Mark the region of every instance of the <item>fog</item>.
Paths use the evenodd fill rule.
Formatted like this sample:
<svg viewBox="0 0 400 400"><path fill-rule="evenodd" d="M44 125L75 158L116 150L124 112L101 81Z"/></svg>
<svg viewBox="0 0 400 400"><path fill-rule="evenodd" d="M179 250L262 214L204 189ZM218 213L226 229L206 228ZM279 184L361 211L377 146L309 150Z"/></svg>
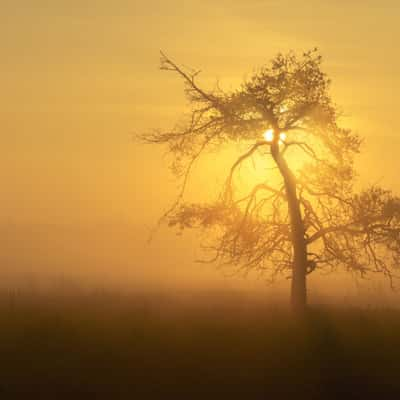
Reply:
<svg viewBox="0 0 400 400"><path fill-rule="evenodd" d="M160 47L180 63L203 70L199 78L209 88L218 78L224 87L234 87L255 68L263 64L279 51L302 50L319 46L324 58L324 67L333 81L332 92L334 99L344 111L344 124L359 132L366 140L358 162L361 183L378 183L398 191L398 156L400 140L393 127L393 118L399 103L399 53L393 50L393 38L398 36L397 3L390 1L347 2L345 13L341 1L328 2L314 1L306 5L291 1L283 2L211 2L128 2L121 0L112 3L98 2L85 6L78 2L38 2L33 8L29 1L6 2L0 20L3 65L0 80L2 86L0 148L0 260L2 268L0 284L4 289L55 290L106 288L110 290L219 290L238 291L287 300L289 281L284 277L273 287L255 276L227 278L229 272L193 262L200 256L196 234L180 237L162 227L150 245L147 239L158 218L172 203L178 186L169 173L163 151L133 143L132 133L173 126L187 106L180 81L158 70ZM352 276L337 273L324 276L310 276L309 293L311 302L348 301L363 304L397 303L398 296L388 289L388 284L377 277L358 282ZM191 197L198 198L215 193L215 186L222 179L213 175L218 166L220 173L226 171L227 158L218 157L218 163L211 157L196 173Z"/></svg>
<svg viewBox="0 0 400 400"><path fill-rule="evenodd" d="M131 294L155 293L173 296L188 294L194 300L204 301L204 294L241 296L284 305L289 302L289 280L283 275L272 284L267 281L267 277L250 274L246 277L237 274L232 276L232 268L218 268L214 265L195 262L203 255L195 248L198 239L195 235L177 236L166 229L161 229L149 244L150 228L138 225L116 222L112 223L79 225L23 224L10 223L1 225L0 233L2 248L0 256L2 271L1 289L5 292L52 293L56 295L92 293L98 291ZM369 279L361 279L340 271L324 275L317 272L310 277L308 291L311 304L321 304L358 305L364 307L398 306L399 295L391 290L388 281L377 276Z"/></svg>

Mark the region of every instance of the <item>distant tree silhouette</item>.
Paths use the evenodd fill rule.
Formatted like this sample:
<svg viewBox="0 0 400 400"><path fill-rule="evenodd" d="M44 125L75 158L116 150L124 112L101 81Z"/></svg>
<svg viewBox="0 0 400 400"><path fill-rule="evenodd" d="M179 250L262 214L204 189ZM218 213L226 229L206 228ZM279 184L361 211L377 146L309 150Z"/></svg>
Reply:
<svg viewBox="0 0 400 400"><path fill-rule="evenodd" d="M199 71L191 71L178 65L161 52L161 69L176 73L184 82L186 95L191 105L190 117L173 130L152 132L141 136L148 143L165 144L173 156L172 171L182 178L182 187L174 206L162 217L168 224L182 229L199 228L207 230L208 244L205 249L214 253L210 261L234 266L239 271L255 270L269 273L270 278L291 270L291 304L295 310L304 310L307 303L306 281L307 275L318 269L335 270L339 267L364 275L369 272L379 272L388 277L391 285L400 261L400 199L387 190L374 186L357 193L354 188L353 157L359 152L361 141L357 134L338 126L339 113L329 94L330 81L321 68L321 57L316 49L298 55L293 52L278 55L267 65L258 70L235 91L224 91L218 85L212 90L204 90L196 81ZM208 149L221 149L231 141L248 143L248 150L232 164L219 197L210 204L191 204L184 201L185 188L194 163ZM257 154L271 159L281 179L277 186L268 176L244 195L235 180L239 167ZM292 167L299 159L303 160L300 166Z"/></svg>

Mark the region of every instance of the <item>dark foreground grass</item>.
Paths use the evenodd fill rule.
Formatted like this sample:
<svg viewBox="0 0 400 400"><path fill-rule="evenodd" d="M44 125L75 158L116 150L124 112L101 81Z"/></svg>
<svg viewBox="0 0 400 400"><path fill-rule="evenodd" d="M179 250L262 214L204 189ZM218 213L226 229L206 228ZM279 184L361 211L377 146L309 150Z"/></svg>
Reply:
<svg viewBox="0 0 400 400"><path fill-rule="evenodd" d="M15 294L2 294L0 304L0 399L153 399L271 399L400 398L400 311L386 309L370 310L318 307L312 308L304 320L295 319L288 310L238 295L216 295L211 293L170 295L152 294L125 296L103 293L59 295L29 295Z"/></svg>

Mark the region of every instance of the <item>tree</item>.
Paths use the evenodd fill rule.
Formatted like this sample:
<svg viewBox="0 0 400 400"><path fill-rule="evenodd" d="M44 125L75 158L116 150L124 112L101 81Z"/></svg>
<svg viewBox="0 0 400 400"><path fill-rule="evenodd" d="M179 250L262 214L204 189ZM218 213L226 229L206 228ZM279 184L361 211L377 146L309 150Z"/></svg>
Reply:
<svg viewBox="0 0 400 400"><path fill-rule="evenodd" d="M149 133L142 136L146 143L166 144L172 157L171 167L174 173L182 178L182 187L175 204L161 219L180 229L199 228L206 230L208 241L205 249L214 253L210 261L235 266L238 271L255 270L268 273L271 278L281 273L291 272L291 304L295 310L304 310L307 304L306 283L307 275L318 269L336 270L339 266L363 276L369 272L379 272L388 277L391 287L400 261L400 198L375 185L356 193L355 186L354 156L360 151L361 138L356 134L337 125L340 115L329 94L330 81L321 68L321 57L315 48L298 56L293 52L276 55L270 63L257 71L235 91L224 91L218 85L212 90L203 89L197 82L199 71L191 71L178 65L161 52L161 69L174 72L183 80L186 95L190 104L190 115L174 129ZM194 163L209 149L221 149L231 141L248 143L248 150L237 158L228 172L226 181L218 198L207 204L187 203L184 199L185 189ZM244 194L234 178L241 165L252 159L256 155L271 160L279 177L276 181L267 176Z"/></svg>

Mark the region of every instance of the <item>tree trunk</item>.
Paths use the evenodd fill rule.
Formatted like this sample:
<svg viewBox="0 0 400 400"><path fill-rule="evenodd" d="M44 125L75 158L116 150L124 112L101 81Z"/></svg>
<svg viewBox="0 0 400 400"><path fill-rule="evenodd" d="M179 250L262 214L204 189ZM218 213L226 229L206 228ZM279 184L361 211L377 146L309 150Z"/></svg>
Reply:
<svg viewBox="0 0 400 400"><path fill-rule="evenodd" d="M300 313L306 310L307 304L306 277L307 273L307 246L304 235L305 231L300 208L300 203L297 196L296 185L296 179L279 150L279 144L276 140L271 146L271 153L277 165L284 180L286 194L288 205L291 230L291 237L294 255L292 269L291 296L291 305L293 310Z"/></svg>

